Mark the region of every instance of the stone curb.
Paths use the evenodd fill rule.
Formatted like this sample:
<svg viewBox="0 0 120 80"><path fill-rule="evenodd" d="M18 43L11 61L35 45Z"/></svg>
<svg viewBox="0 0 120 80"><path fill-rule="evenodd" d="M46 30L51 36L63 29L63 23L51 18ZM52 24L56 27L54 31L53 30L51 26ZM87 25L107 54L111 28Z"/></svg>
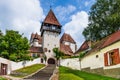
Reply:
<svg viewBox="0 0 120 80"><path fill-rule="evenodd" d="M47 64L46 66L42 68L31 74L27 76L20 78L7 75L3 75L3 77L8 78L8 80L23 80L23 79L31 76L43 69L47 67Z"/></svg>
<svg viewBox="0 0 120 80"><path fill-rule="evenodd" d="M56 73L56 69L60 67L57 67L56 65L55 71L54 69L52 76L48 79L51 80L52 80L52 79Z"/></svg>
<svg viewBox="0 0 120 80"><path fill-rule="evenodd" d="M13 77L8 75L4 75L1 77L7 78L7 80L22 80L22 78Z"/></svg>

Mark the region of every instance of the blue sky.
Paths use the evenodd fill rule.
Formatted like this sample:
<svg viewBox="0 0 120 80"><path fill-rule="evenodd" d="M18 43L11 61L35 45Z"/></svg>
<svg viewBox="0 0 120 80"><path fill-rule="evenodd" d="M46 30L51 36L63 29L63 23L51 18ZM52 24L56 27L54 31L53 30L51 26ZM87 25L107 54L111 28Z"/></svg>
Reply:
<svg viewBox="0 0 120 80"><path fill-rule="evenodd" d="M79 47L82 43L84 41L84 37L82 36L82 32L87 25L88 23L89 11L92 4L94 4L95 0L0 0L0 30L1 28L2 32L5 32L6 29L11 29L19 31L21 34L24 33L24 36L28 37L28 39L29 39L32 32L34 33L37 32L40 34L39 28L40 30L41 23L44 19L48 12L50 8L50 4L52 6L52 10L53 10L60 23L61 23L63 27L62 28L62 33L65 32L70 34L74 39L77 43L78 47L79 49Z"/></svg>
<svg viewBox="0 0 120 80"><path fill-rule="evenodd" d="M58 17L60 22L61 22L62 26L63 25L67 22L71 20L69 19L71 15L72 15L80 11L84 11L88 13L89 13L89 12L91 5L96 1L94 0L40 0L40 1L42 4L41 5L43 9L44 14L47 15L48 12L50 8L50 4L51 5L53 10L56 15L56 17ZM63 14L63 17L66 17L67 19L68 20L64 19L66 20L61 20L59 17L60 16L61 18L60 14L65 11L60 11L64 9L57 10L55 9L59 7L62 8L68 8L66 7L71 6L75 8L75 9L68 14L66 15L67 14ZM58 10L59 12L60 13L57 12Z"/></svg>

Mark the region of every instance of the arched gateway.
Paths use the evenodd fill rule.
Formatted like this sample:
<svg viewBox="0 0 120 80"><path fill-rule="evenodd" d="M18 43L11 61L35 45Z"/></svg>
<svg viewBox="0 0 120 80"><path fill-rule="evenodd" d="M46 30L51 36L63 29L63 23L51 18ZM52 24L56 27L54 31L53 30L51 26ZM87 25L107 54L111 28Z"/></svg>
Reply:
<svg viewBox="0 0 120 80"><path fill-rule="evenodd" d="M53 58L49 58L47 62L49 63L47 64L55 64L55 60Z"/></svg>

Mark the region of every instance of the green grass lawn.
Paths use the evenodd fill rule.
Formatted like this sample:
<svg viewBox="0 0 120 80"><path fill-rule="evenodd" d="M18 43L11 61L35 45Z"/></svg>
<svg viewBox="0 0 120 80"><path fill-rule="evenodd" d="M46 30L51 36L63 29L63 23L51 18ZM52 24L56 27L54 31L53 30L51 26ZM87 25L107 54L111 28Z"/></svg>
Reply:
<svg viewBox="0 0 120 80"><path fill-rule="evenodd" d="M60 80L119 80L114 78L98 75L96 74L93 74L81 71L77 70L73 70L69 68L63 67L62 66L59 68L60 74L60 78L59 76Z"/></svg>
<svg viewBox="0 0 120 80"><path fill-rule="evenodd" d="M0 80L8 80L2 77L0 77Z"/></svg>
<svg viewBox="0 0 120 80"><path fill-rule="evenodd" d="M18 70L13 71L13 74L12 72L11 76L18 77L24 77L31 74L44 67L46 65L42 64L36 64L34 65L22 68Z"/></svg>

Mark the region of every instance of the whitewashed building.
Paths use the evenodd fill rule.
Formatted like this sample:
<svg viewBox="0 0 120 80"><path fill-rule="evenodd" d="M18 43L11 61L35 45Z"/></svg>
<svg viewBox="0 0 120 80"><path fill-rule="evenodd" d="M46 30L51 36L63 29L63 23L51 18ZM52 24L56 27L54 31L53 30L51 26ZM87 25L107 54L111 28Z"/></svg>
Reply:
<svg viewBox="0 0 120 80"><path fill-rule="evenodd" d="M81 59L81 70L83 70L89 72L100 74L104 75L108 75L108 76L120 78L120 30L108 36L100 41L92 43L92 45L91 49L89 49L88 44L86 40L80 48L78 52L79 53L80 51L84 51L88 49L90 50L87 52L86 53L84 57L82 58Z"/></svg>

